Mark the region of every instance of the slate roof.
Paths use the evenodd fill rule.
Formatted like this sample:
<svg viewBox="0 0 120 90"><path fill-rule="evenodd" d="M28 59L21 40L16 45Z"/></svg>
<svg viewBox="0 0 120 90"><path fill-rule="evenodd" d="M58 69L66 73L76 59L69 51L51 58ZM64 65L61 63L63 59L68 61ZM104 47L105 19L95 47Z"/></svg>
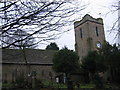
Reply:
<svg viewBox="0 0 120 90"><path fill-rule="evenodd" d="M27 60L27 63L30 64L53 64L52 59L55 52L56 52L58 51L51 50L47 50L33 49L27 49L23 50L15 49L2 49L2 63L5 64L6 62L6 64L10 63L15 64L25 64L25 60Z"/></svg>

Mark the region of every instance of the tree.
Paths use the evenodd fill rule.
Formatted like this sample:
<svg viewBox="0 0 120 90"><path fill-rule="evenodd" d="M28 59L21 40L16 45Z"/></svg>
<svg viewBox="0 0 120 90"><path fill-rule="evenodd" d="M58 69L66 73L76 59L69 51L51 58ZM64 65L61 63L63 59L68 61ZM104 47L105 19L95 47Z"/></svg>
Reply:
<svg viewBox="0 0 120 90"><path fill-rule="evenodd" d="M61 73L66 73L66 75L67 75L74 72L78 70L80 66L79 65L79 57L78 56L74 51L70 50L69 51L66 47L62 49L55 54L53 58L53 68L56 72Z"/></svg>
<svg viewBox="0 0 120 90"><path fill-rule="evenodd" d="M111 45L107 42L106 41L103 45L101 51L100 49L100 54L103 56L104 60L105 63L108 68L108 72L110 72L110 75L108 75L111 82L112 81L114 83L119 83L120 79L119 77L120 73L119 70L120 72L120 59L119 61L120 55L120 51L116 45L114 44L113 46Z"/></svg>
<svg viewBox="0 0 120 90"><path fill-rule="evenodd" d="M35 38L33 37L32 36L23 41L22 42L21 40L29 35L30 34L26 33L27 32L19 29L18 30L14 32L12 36L6 39L6 42L9 43L13 42L17 40L21 41L20 42L18 42L10 46L9 48L21 49L26 48L34 48L38 46L33 42L35 42Z"/></svg>
<svg viewBox="0 0 120 90"><path fill-rule="evenodd" d="M56 43L49 43L51 44L47 46L46 49L47 50L59 50L59 48Z"/></svg>
<svg viewBox="0 0 120 90"><path fill-rule="evenodd" d="M93 81L94 81L94 79L97 73L98 74L100 72L105 72L106 70L106 66L103 62L103 57L96 51L90 51L86 57L85 56L82 62L82 68L89 73L90 77L90 80Z"/></svg>
<svg viewBox="0 0 120 90"><path fill-rule="evenodd" d="M1 32L0 36L3 38L0 38L1 44L0 44L2 48L8 48L13 45L20 42L25 40L32 36L36 38L36 44L40 43L44 41L52 40L59 37L60 34L65 32L69 30L68 29L66 30L63 28L72 24L76 20L72 18L74 14L79 12L85 8L85 5L78 5L78 2L71 0L61 0L55 1L57 0L48 1L44 0L40 1L30 0L20 0L14 1L8 0L10 1L4 0L2 1L0 1L0 24ZM17 29L23 30L28 33L29 33L29 35L20 40L16 40L13 42L6 42L6 38L10 38L11 34L14 38L14 31L15 33Z"/></svg>
<svg viewBox="0 0 120 90"><path fill-rule="evenodd" d="M84 57L84 60L82 62L83 68L89 72L94 75L96 72L104 72L106 70L105 66L103 62L103 57L96 51L90 51L86 57Z"/></svg>
<svg viewBox="0 0 120 90"><path fill-rule="evenodd" d="M116 44L117 42L119 49L120 47L119 43L120 45L120 0L115 0L112 4L110 10L107 14L115 15L112 17L115 17L113 23L112 28L110 25L111 29L109 31L110 33L109 34L113 33L112 36L112 38L114 33L114 39L113 40L117 39L115 40L117 41ZM116 15L117 13L117 17Z"/></svg>

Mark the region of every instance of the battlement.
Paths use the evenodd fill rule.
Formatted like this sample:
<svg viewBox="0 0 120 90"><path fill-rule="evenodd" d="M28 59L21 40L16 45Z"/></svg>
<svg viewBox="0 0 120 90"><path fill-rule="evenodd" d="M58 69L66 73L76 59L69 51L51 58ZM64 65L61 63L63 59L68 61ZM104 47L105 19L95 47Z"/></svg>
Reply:
<svg viewBox="0 0 120 90"><path fill-rule="evenodd" d="M103 19L101 18L94 18L88 14L87 14L81 19L83 20L77 21L74 23L74 27L76 27L88 21L93 22L100 24L104 25L103 24Z"/></svg>

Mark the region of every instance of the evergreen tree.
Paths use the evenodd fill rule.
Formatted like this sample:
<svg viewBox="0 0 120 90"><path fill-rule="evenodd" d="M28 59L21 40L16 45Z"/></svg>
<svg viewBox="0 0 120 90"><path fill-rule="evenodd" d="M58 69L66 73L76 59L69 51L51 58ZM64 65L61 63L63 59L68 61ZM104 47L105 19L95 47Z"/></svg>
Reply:
<svg viewBox="0 0 120 90"><path fill-rule="evenodd" d="M78 56L74 51L70 50L69 51L66 47L62 49L55 54L53 60L53 68L56 72L61 73L66 73L67 76L69 74L75 72L79 69L80 66L79 65L79 57Z"/></svg>
<svg viewBox="0 0 120 90"><path fill-rule="evenodd" d="M51 44L47 46L46 49L47 50L59 50L59 48L56 43L49 43Z"/></svg>

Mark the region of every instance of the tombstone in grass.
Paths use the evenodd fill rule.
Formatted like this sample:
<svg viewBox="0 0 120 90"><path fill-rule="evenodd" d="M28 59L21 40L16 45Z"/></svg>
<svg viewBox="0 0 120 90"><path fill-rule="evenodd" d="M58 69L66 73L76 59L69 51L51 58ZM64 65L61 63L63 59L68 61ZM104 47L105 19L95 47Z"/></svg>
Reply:
<svg viewBox="0 0 120 90"><path fill-rule="evenodd" d="M67 79L67 88L69 89L73 89L73 82L70 78L69 76Z"/></svg>
<svg viewBox="0 0 120 90"><path fill-rule="evenodd" d="M59 77L57 75L56 77L55 80L56 78L57 88L59 88Z"/></svg>
<svg viewBox="0 0 120 90"><path fill-rule="evenodd" d="M56 77L56 83L59 83L59 77Z"/></svg>
<svg viewBox="0 0 120 90"><path fill-rule="evenodd" d="M66 74L64 72L63 77L63 81L65 85L66 82Z"/></svg>
<svg viewBox="0 0 120 90"><path fill-rule="evenodd" d="M32 71L32 88L36 88L37 84L36 86L37 83L36 82L36 71Z"/></svg>
<svg viewBox="0 0 120 90"><path fill-rule="evenodd" d="M53 79L52 81L53 78L53 76L52 72L49 72L49 76L52 83Z"/></svg>

